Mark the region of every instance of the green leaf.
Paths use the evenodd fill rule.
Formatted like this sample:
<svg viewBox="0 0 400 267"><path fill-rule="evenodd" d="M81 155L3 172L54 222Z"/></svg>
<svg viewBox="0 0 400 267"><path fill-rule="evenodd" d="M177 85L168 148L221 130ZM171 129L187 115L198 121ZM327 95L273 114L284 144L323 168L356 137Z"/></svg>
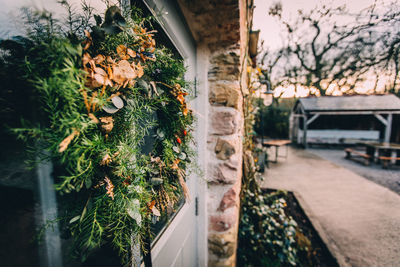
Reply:
<svg viewBox="0 0 400 267"><path fill-rule="evenodd" d="M74 217L68 222L71 224L79 220L81 216L79 215Z"/></svg>
<svg viewBox="0 0 400 267"><path fill-rule="evenodd" d="M145 80L141 79L137 82L137 84L140 88L145 89L146 92L149 92L150 88L149 84L145 81Z"/></svg>
<svg viewBox="0 0 400 267"><path fill-rule="evenodd" d="M98 26L100 26L102 22L102 20L101 16L97 15L94 15L94 18L96 22L97 27Z"/></svg>
<svg viewBox="0 0 400 267"><path fill-rule="evenodd" d="M161 185L163 183L163 179L159 178L151 178L151 181L150 181L152 184L158 186L156 185Z"/></svg>
<svg viewBox="0 0 400 267"><path fill-rule="evenodd" d="M92 180L89 178L85 180L85 185L87 189L90 189L92 185Z"/></svg>
<svg viewBox="0 0 400 267"><path fill-rule="evenodd" d="M119 26L112 24L103 24L102 28L107 34L114 35L119 33L123 31L122 30Z"/></svg>
<svg viewBox="0 0 400 267"><path fill-rule="evenodd" d="M115 22L117 24L122 27L125 27L126 25L126 21L122 15L120 15L122 14L118 12L114 14L113 19Z"/></svg>
<svg viewBox="0 0 400 267"><path fill-rule="evenodd" d="M141 226L142 218L141 214L140 213L140 203L138 199L128 200L127 211L128 215L133 219L134 219L139 227Z"/></svg>

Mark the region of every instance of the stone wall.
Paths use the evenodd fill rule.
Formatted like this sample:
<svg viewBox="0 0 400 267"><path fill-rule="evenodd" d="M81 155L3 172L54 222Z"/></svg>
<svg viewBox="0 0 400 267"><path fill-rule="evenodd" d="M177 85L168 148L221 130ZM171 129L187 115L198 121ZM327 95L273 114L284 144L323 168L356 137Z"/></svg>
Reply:
<svg viewBox="0 0 400 267"><path fill-rule="evenodd" d="M209 220L208 246L209 250L209 266L234 266L236 259L237 237L239 209L240 204L239 197L241 185L242 163L242 131L243 127L242 96L240 89L241 58L240 49L236 44L228 48L215 51L211 54L208 74L209 86L209 100L211 107L209 115L209 133L208 140L209 160L207 172L207 179L209 186L208 212Z"/></svg>
<svg viewBox="0 0 400 267"><path fill-rule="evenodd" d="M244 87L246 76L245 53L247 45L247 30L248 0L207 0L203 1L181 0L179 3L198 46L207 49L207 53L197 55L203 60L207 56L207 77L205 81L199 80L207 92L199 92L208 94L208 135L207 140L208 158L205 173L205 177L208 184L207 192L208 240L208 266L235 266L239 217L240 201L239 197L241 185L243 154L242 148L243 124L243 113L242 108L243 104L242 91L247 91ZM202 69L205 65L198 66Z"/></svg>

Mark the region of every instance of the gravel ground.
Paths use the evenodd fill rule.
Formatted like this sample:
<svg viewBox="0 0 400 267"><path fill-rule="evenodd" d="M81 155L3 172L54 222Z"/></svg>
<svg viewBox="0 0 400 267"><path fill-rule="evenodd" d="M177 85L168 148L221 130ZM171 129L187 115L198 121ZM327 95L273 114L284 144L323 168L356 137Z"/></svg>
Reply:
<svg viewBox="0 0 400 267"><path fill-rule="evenodd" d="M334 149L312 148L306 150L323 158L352 171L358 174L399 194L400 194L400 167L393 167L390 169L382 169L381 165L373 164L370 166L365 166L360 163L356 162L352 160L345 159L345 152L341 149Z"/></svg>

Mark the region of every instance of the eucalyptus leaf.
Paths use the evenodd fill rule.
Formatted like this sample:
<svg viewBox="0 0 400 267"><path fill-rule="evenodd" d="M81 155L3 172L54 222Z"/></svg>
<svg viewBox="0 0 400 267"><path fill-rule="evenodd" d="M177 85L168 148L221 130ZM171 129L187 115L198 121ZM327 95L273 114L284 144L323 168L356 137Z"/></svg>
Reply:
<svg viewBox="0 0 400 267"><path fill-rule="evenodd" d="M114 18L118 18L118 14L117 16L118 13L120 17L121 15L121 11L119 7L115 5L113 6L111 6L106 10L105 15L105 23L111 23L116 19Z"/></svg>
<svg viewBox="0 0 400 267"><path fill-rule="evenodd" d="M165 136L164 132L159 129L157 129L157 134L160 139L164 139L165 137Z"/></svg>
<svg viewBox="0 0 400 267"><path fill-rule="evenodd" d="M100 26L102 22L102 18L98 15L94 15L94 19L95 19L97 27L98 26Z"/></svg>
<svg viewBox="0 0 400 267"><path fill-rule="evenodd" d="M71 224L78 221L79 220L81 216L79 215L74 217L69 221L69 224Z"/></svg>
<svg viewBox="0 0 400 267"><path fill-rule="evenodd" d="M152 212L155 216L160 217L161 215L160 211L154 206L153 205Z"/></svg>
<svg viewBox="0 0 400 267"><path fill-rule="evenodd" d="M157 186L157 185L161 185L163 183L163 179L159 178L151 178L150 182L154 185Z"/></svg>
<svg viewBox="0 0 400 267"><path fill-rule="evenodd" d="M185 160L187 156L186 155L185 153L181 153L179 156L179 159L184 160Z"/></svg>
<svg viewBox="0 0 400 267"><path fill-rule="evenodd" d="M88 178L88 179L85 180L85 185L88 190L92 185L92 180Z"/></svg>
<svg viewBox="0 0 400 267"><path fill-rule="evenodd" d="M138 199L132 199L134 200L129 200L127 204L127 212L130 217L135 220L138 226L141 226L142 218L142 217L140 213L140 203Z"/></svg>
<svg viewBox="0 0 400 267"><path fill-rule="evenodd" d="M115 97L111 98L111 100L115 107L119 109L123 108L124 106L123 100L118 96L113 96Z"/></svg>
<svg viewBox="0 0 400 267"><path fill-rule="evenodd" d="M116 24L122 27L125 27L126 25L126 21L122 15L120 15L122 14L118 12L114 14L113 19Z"/></svg>
<svg viewBox="0 0 400 267"><path fill-rule="evenodd" d="M116 113L119 109L113 106L109 105L106 106L105 104L102 109L106 112L110 114L112 114Z"/></svg>
<svg viewBox="0 0 400 267"><path fill-rule="evenodd" d="M103 23L102 28L105 32L106 33L111 35L115 35L121 32L122 32L122 30L119 26L112 24L104 24Z"/></svg>
<svg viewBox="0 0 400 267"><path fill-rule="evenodd" d="M150 87L148 83L142 79L140 79L137 83L137 85L141 88L146 90L146 92L149 92Z"/></svg>
<svg viewBox="0 0 400 267"><path fill-rule="evenodd" d="M93 39L98 40L104 40L105 38L105 33L103 29L97 26L91 27L92 31L91 35Z"/></svg>
<svg viewBox="0 0 400 267"><path fill-rule="evenodd" d="M172 148L174 152L175 151L176 153L180 153L180 151L178 147L177 146L173 146Z"/></svg>

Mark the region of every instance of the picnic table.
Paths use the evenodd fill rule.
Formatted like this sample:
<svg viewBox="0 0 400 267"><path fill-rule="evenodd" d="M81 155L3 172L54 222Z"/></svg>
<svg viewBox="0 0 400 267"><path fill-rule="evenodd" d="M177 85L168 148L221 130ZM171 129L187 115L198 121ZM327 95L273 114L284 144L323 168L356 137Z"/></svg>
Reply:
<svg viewBox="0 0 400 267"><path fill-rule="evenodd" d="M282 139L280 140L268 140L263 142L262 144L263 146L268 148L271 147L275 147L275 160L268 160L274 163L277 163L278 161L278 157L282 157L287 158L288 152L288 146L286 146L292 142L290 140ZM285 146L286 148L286 153L284 156L280 156L279 153L279 148Z"/></svg>
<svg viewBox="0 0 400 267"><path fill-rule="evenodd" d="M357 144L365 148L365 153L349 148L346 148L345 150L347 154L346 158L350 158L352 153L358 156L363 157L366 161L364 162L374 162L381 163L383 168L387 168L391 163L397 163L400 159L400 144L393 143L389 143L381 142L383 143L375 142L363 142Z"/></svg>

